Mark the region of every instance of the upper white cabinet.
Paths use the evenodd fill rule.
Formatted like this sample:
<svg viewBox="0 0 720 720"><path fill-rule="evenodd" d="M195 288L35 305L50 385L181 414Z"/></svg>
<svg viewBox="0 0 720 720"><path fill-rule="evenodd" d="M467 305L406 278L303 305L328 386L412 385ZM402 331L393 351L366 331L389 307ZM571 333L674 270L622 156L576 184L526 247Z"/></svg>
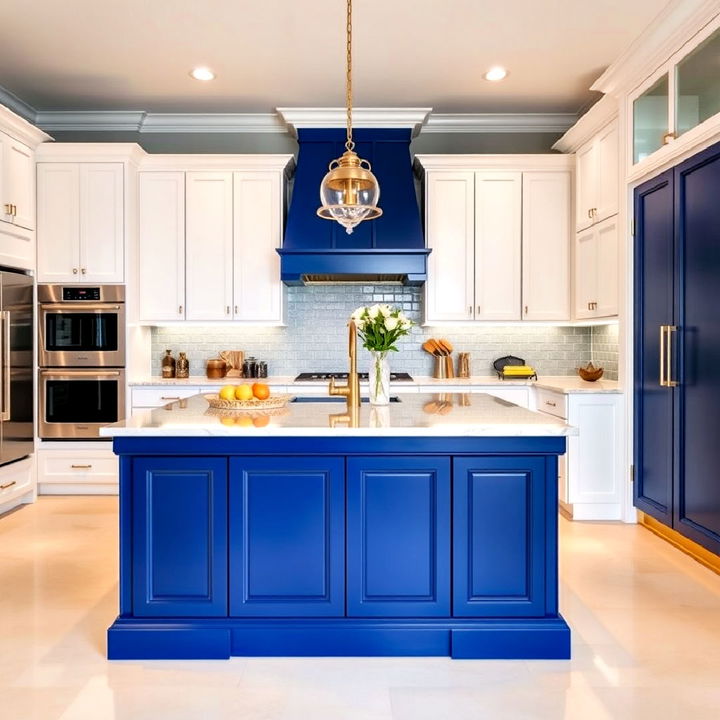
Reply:
<svg viewBox="0 0 720 720"><path fill-rule="evenodd" d="M618 314L619 241L618 230L618 217L614 216L577 234L575 252L575 301L574 316L579 319L610 317Z"/></svg>
<svg viewBox="0 0 720 720"><path fill-rule="evenodd" d="M418 156L417 160L425 173L426 238L430 249L426 287L426 322L470 321L568 320L570 315L569 269L571 222L572 159L560 156ZM453 169L461 165L475 169Z"/></svg>
<svg viewBox="0 0 720 720"><path fill-rule="evenodd" d="M138 265L139 315L141 321L158 321L181 320L185 318L185 172L141 172L139 178L138 225L139 233Z"/></svg>
<svg viewBox="0 0 720 720"><path fill-rule="evenodd" d="M570 279L571 203L571 173L567 171L538 171L523 173L522 229L522 316L524 320L567 320L570 316Z"/></svg>
<svg viewBox="0 0 720 720"><path fill-rule="evenodd" d="M108 283L124 281L124 167L122 163L90 163L39 162L37 166L38 228L38 281L43 282L79 282Z"/></svg>
<svg viewBox="0 0 720 720"><path fill-rule="evenodd" d="M276 172L240 171L233 174L234 217L233 230L233 319L241 321L264 321L276 323L282 322L284 289L280 279L280 259L276 249L280 246L282 229L282 185Z"/></svg>
<svg viewBox="0 0 720 720"><path fill-rule="evenodd" d="M35 228L35 192L34 169L34 153L27 145L0 131L0 188L1 210L0 219L7 223L31 230Z"/></svg>
<svg viewBox="0 0 720 720"><path fill-rule="evenodd" d="M186 319L195 321L232 319L233 307L233 176L231 172L188 172L186 176L186 279L187 302Z"/></svg>
<svg viewBox="0 0 720 720"><path fill-rule="evenodd" d="M613 120L601 130L590 140L577 149L576 156L576 230L580 231L616 214L618 210L619 185L618 164L618 120Z"/></svg>
<svg viewBox="0 0 720 720"><path fill-rule="evenodd" d="M149 324L173 321L222 321L283 323L284 287L280 280L279 256L276 251L282 240L284 169L290 159L285 156L268 156L260 161L272 169L183 170L183 156L173 156L173 163L178 169L140 171L139 184L139 315L141 322Z"/></svg>

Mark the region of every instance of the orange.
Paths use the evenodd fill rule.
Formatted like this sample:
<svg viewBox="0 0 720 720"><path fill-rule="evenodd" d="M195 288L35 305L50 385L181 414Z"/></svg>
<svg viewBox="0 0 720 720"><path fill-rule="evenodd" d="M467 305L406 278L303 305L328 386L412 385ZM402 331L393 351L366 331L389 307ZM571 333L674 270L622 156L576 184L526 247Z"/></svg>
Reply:
<svg viewBox="0 0 720 720"><path fill-rule="evenodd" d="M261 415L254 417L253 422L254 426L258 428L265 427L270 423L270 417L266 415Z"/></svg>
<svg viewBox="0 0 720 720"><path fill-rule="evenodd" d="M235 391L235 400L246 401L252 399L253 393L251 386L245 383L240 385L236 386Z"/></svg>
<svg viewBox="0 0 720 720"><path fill-rule="evenodd" d="M266 400L270 395L270 389L268 385L264 383L253 383L252 390L254 397L260 400Z"/></svg>

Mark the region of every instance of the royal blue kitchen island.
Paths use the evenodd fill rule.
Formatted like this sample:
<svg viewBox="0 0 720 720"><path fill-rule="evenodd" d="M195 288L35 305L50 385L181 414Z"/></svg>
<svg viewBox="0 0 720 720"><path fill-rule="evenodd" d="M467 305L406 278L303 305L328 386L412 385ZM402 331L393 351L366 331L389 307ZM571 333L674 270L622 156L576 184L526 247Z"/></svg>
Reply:
<svg viewBox="0 0 720 720"><path fill-rule="evenodd" d="M557 456L565 452L565 436L574 432L561 422L486 395L446 396L440 404L431 395L409 394L388 408L362 407L356 428L345 426L341 406L330 402L290 403L287 413L243 421L213 413L200 395L105 428L120 459L120 614L107 633L109 659L226 658L230 656L337 655L449 655L455 658L569 658L570 630L558 611L557 540Z"/></svg>

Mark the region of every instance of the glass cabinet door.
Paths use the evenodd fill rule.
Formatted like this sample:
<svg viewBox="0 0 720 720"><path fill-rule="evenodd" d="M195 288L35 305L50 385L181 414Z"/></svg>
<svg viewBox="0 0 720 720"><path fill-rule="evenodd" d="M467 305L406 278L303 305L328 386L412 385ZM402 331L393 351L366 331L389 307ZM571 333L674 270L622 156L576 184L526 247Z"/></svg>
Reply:
<svg viewBox="0 0 720 720"><path fill-rule="evenodd" d="M681 135L720 111L720 29L709 37L676 65L676 135Z"/></svg>
<svg viewBox="0 0 720 720"><path fill-rule="evenodd" d="M665 74L633 102L633 164L638 163L663 146L665 136L668 132L669 106L669 76Z"/></svg>

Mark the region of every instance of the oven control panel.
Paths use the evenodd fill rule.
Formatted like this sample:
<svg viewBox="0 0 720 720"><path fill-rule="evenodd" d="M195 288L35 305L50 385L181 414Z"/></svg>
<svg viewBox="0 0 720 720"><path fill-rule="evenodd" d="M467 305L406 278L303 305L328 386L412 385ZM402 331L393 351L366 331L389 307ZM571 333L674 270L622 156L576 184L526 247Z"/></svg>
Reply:
<svg viewBox="0 0 720 720"><path fill-rule="evenodd" d="M101 298L100 287L63 287L62 291L63 295L62 299L65 301L99 301Z"/></svg>

